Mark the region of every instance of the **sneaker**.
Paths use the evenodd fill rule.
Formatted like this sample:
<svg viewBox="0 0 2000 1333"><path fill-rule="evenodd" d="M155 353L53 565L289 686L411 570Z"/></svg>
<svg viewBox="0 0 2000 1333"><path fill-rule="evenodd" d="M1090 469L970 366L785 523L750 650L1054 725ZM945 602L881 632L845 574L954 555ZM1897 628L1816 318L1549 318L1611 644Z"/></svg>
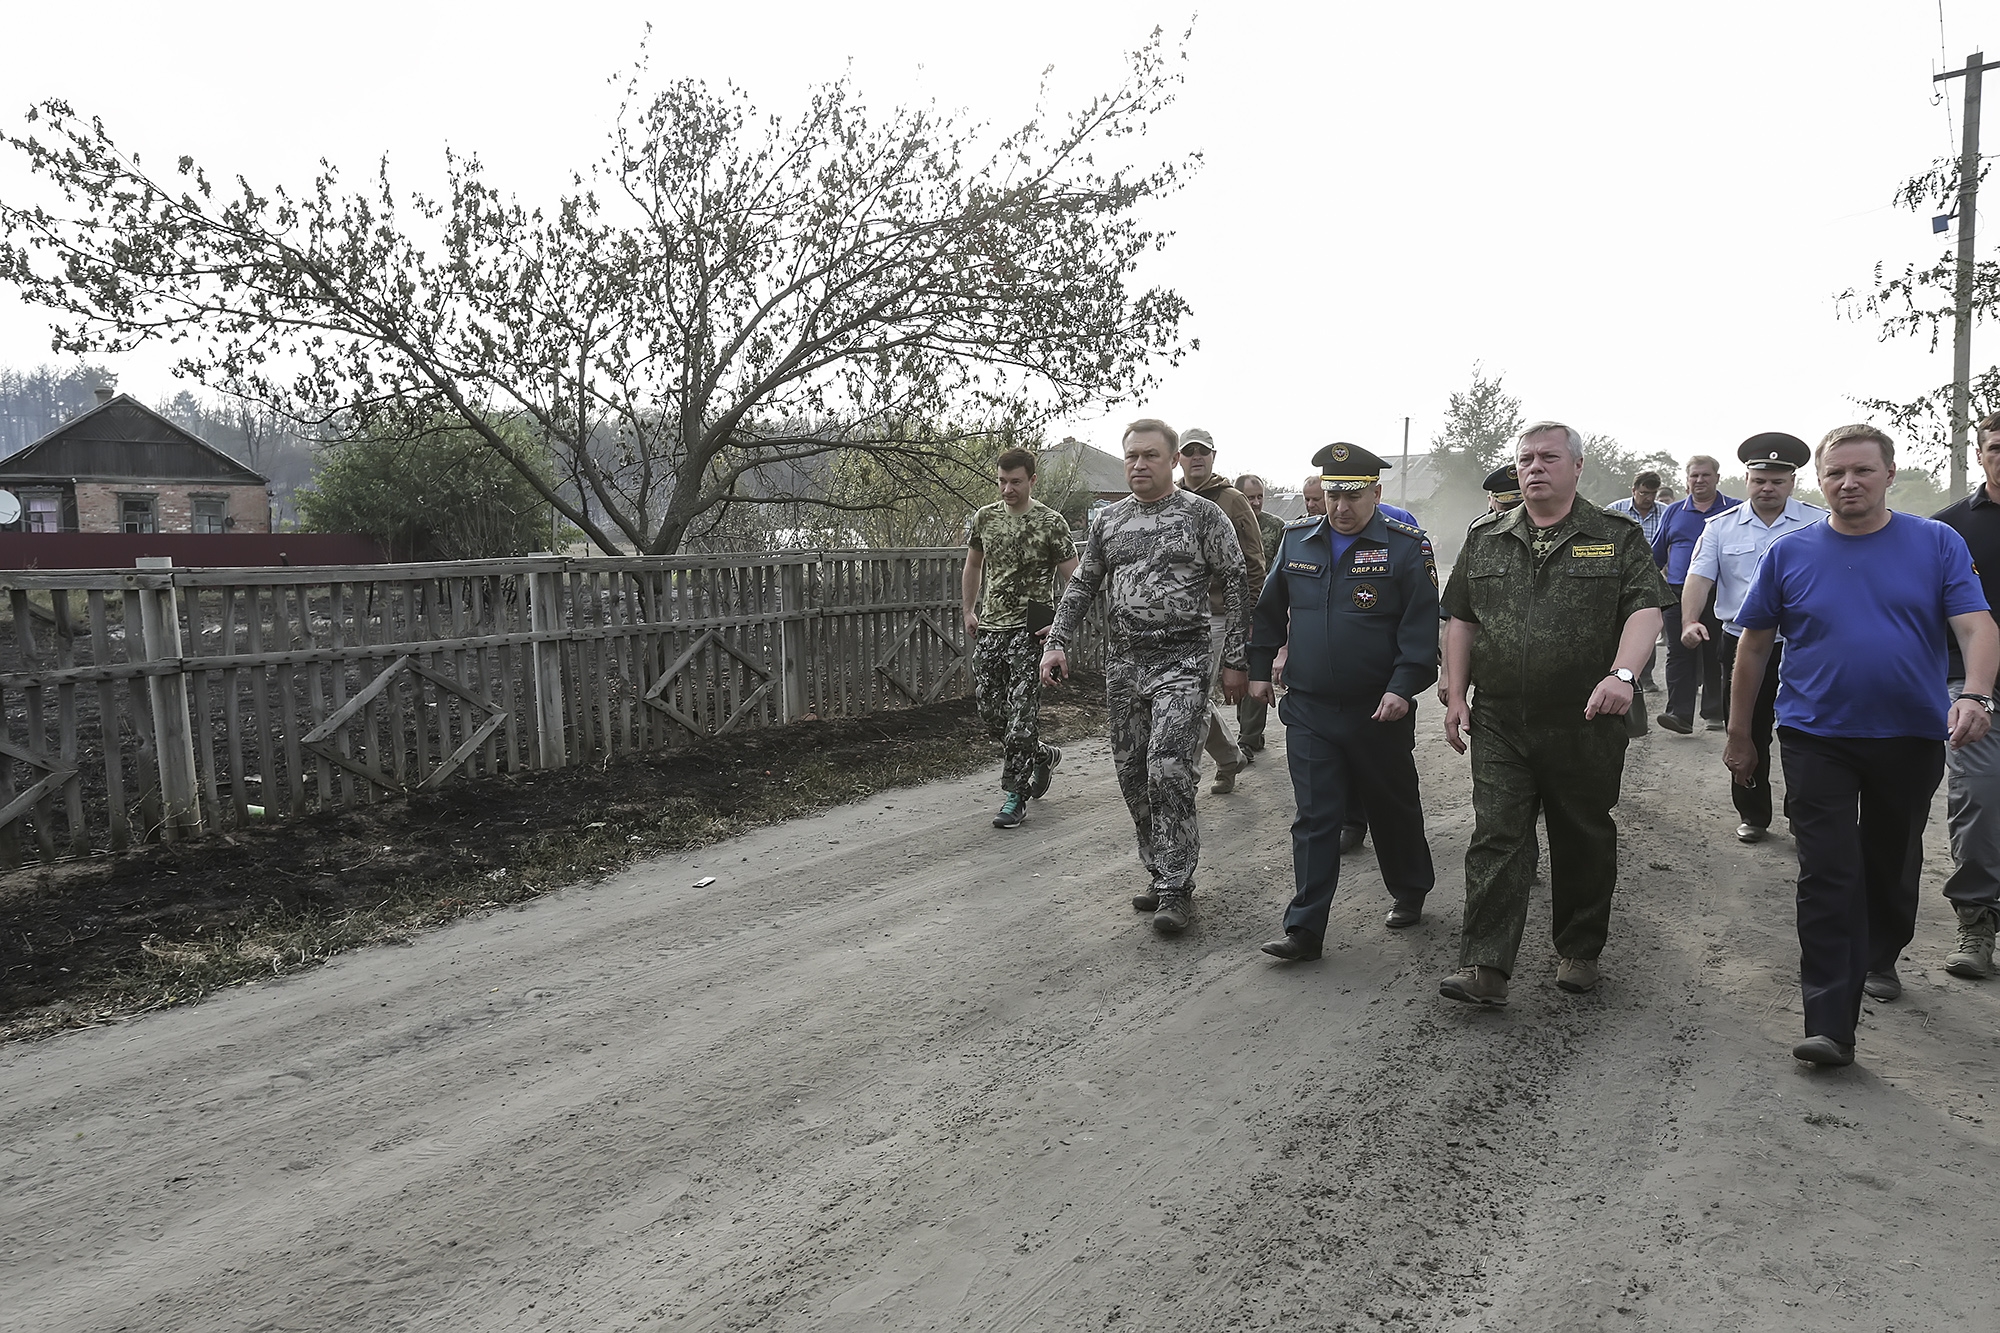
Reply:
<svg viewBox="0 0 2000 1333"><path fill-rule="evenodd" d="M1864 992L1868 997L1878 1001L1892 1001L1901 996L1903 990L1898 976L1894 968L1886 971L1870 972L1865 977L1863 988Z"/></svg>
<svg viewBox="0 0 2000 1333"><path fill-rule="evenodd" d="M1670 713L1662 713L1655 719L1661 728L1678 734L1685 735L1691 734L1693 730L1692 722L1681 718Z"/></svg>
<svg viewBox="0 0 2000 1333"><path fill-rule="evenodd" d="M1137 911L1150 913L1155 911L1160 905L1160 899L1156 891L1149 889L1133 896L1131 900L1133 908Z"/></svg>
<svg viewBox="0 0 2000 1333"><path fill-rule="evenodd" d="M993 817L992 824L994 828L1009 829L1015 828L1024 823L1027 797L1020 792L1009 792L998 813Z"/></svg>
<svg viewBox="0 0 2000 1333"><path fill-rule="evenodd" d="M1838 1043L1826 1036L1815 1036L1808 1038L1794 1046L1792 1053L1795 1059L1812 1065L1832 1067L1852 1065L1854 1057L1854 1046Z"/></svg>
<svg viewBox="0 0 2000 1333"><path fill-rule="evenodd" d="M1474 965L1444 978L1439 983L1440 994L1447 998L1484 1006L1498 1007L1507 1004L1508 978L1496 968Z"/></svg>
<svg viewBox="0 0 2000 1333"><path fill-rule="evenodd" d="M1738 841L1747 844L1752 844L1760 842L1765 838L1767 831L1764 827L1757 826L1747 823L1741 823L1736 827L1735 834Z"/></svg>
<svg viewBox="0 0 2000 1333"><path fill-rule="evenodd" d="M1598 985L1600 978L1598 966L1594 960L1578 958L1564 958L1560 960L1555 982L1561 990L1577 994L1587 993Z"/></svg>
<svg viewBox="0 0 2000 1333"><path fill-rule="evenodd" d="M1995 929L1989 924L1983 928L1963 927L1958 931L1956 949L1945 960L1945 970L1951 975L1968 979L1987 979L1994 975Z"/></svg>
<svg viewBox="0 0 2000 1333"><path fill-rule="evenodd" d="M1040 748L1040 756L1032 767L1029 779L1027 795L1032 799L1039 799L1045 796L1051 786L1053 771L1061 764L1062 754L1060 748L1043 744Z"/></svg>
<svg viewBox="0 0 2000 1333"><path fill-rule="evenodd" d="M1191 907L1190 896L1183 892L1167 892L1159 894L1159 904L1152 917L1152 924L1155 931L1164 934L1177 934L1186 929L1191 919Z"/></svg>

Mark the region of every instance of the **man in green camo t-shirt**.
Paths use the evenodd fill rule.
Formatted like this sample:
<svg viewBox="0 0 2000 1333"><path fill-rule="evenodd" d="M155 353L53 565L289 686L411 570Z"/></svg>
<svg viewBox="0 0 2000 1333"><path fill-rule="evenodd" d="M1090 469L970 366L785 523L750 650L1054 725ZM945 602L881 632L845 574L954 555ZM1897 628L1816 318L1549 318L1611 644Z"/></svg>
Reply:
<svg viewBox="0 0 2000 1333"><path fill-rule="evenodd" d="M1000 500L975 512L968 529L968 550L962 583L962 607L966 634L974 636L973 671L977 709L991 736L1003 742L1003 805L992 821L996 828L1016 828L1024 821L1027 800L1045 795L1061 750L1039 742L1040 664L1058 579L1067 580L1079 560L1067 523L1060 514L1031 497L1037 471L1033 453L1011 448L995 461ZM1040 607L1039 625L1030 625L1030 606Z"/></svg>

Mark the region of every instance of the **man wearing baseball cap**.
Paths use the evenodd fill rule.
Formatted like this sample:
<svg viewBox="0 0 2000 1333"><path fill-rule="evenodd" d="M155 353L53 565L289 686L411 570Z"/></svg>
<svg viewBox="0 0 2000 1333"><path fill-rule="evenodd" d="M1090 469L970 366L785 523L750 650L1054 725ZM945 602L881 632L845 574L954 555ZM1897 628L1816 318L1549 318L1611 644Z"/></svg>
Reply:
<svg viewBox="0 0 2000 1333"><path fill-rule="evenodd" d="M1693 649L1710 640L1701 613L1713 591L1716 617L1723 623L1719 650L1725 694L1731 689L1741 629L1733 620L1746 595L1761 558L1779 536L1825 520L1826 511L1793 498L1797 470L1811 461L1811 448L1797 437L1781 432L1766 432L1747 438L1737 450L1748 476L1749 502L1722 510L1706 520L1689 565L1682 591L1682 644ZM1773 813L1768 776L1783 642L1775 640L1748 725L1757 760L1748 784L1731 782L1733 803L1740 817L1735 836L1750 844L1765 838Z"/></svg>
<svg viewBox="0 0 2000 1333"><path fill-rule="evenodd" d="M1241 576L1244 605L1252 605L1263 585L1266 567L1262 533L1255 510L1228 478L1214 472L1215 446L1209 431L1194 427L1180 436L1179 461L1185 489L1217 505L1233 527L1243 556ZM1248 762L1223 711L1210 702L1204 746L1217 765L1211 793L1224 794L1233 790L1237 774ZM1223 644L1228 627L1224 581L1229 575L1218 573L1210 582L1211 679L1218 679Z"/></svg>

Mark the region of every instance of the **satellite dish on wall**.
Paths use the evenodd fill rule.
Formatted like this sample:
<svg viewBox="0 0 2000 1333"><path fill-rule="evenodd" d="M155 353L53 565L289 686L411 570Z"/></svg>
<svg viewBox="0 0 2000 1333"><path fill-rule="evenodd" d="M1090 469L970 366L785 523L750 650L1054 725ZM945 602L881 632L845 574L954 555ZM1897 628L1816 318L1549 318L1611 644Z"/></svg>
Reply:
<svg viewBox="0 0 2000 1333"><path fill-rule="evenodd" d="M19 520L22 514L22 506L20 500L10 491L0 490L0 526L12 524Z"/></svg>

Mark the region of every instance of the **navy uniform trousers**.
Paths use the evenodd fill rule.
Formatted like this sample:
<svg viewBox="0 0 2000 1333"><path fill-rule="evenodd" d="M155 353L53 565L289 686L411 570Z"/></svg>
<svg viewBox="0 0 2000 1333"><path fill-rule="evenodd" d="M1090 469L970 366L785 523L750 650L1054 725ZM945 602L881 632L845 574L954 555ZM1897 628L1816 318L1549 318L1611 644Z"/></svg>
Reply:
<svg viewBox="0 0 2000 1333"><path fill-rule="evenodd" d="M1774 642L1764 678L1756 695L1750 731L1756 754L1753 786L1746 787L1730 781L1733 802L1743 822L1759 829L1768 829L1774 817L1770 784L1771 758L1775 724L1775 705L1780 679L1783 644ZM1725 631L1719 644L1724 684L1723 693L1726 698L1731 691L1739 638Z"/></svg>
<svg viewBox="0 0 2000 1333"><path fill-rule="evenodd" d="M1292 828L1295 895L1285 914L1284 928L1323 940L1340 870L1340 835L1357 787L1367 792L1367 815L1383 880L1398 907L1420 908L1434 881L1433 863L1425 832L1414 754L1416 707L1397 722L1375 722L1371 716L1378 702L1345 704L1291 690L1279 702L1297 811Z"/></svg>

